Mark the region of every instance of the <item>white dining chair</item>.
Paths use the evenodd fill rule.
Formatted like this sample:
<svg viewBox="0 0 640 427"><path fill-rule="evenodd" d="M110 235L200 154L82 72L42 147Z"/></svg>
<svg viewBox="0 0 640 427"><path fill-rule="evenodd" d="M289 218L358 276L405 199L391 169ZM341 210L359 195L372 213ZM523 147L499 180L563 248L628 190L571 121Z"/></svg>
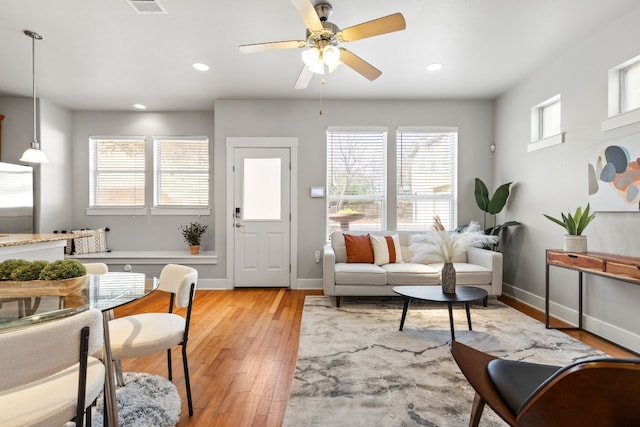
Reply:
<svg viewBox="0 0 640 427"><path fill-rule="evenodd" d="M91 406L103 389L105 375L104 366L101 361L88 355L101 348L103 341L102 316L100 310L89 310L60 319L36 324L0 334L0 409L0 425L4 427L11 426L60 426L71 420L75 420L76 426L83 427L85 420L90 426L91 416Z"/></svg>
<svg viewBox="0 0 640 427"><path fill-rule="evenodd" d="M187 344L192 305L198 277L198 271L185 265L169 264L162 269L159 279L158 290L169 293L168 313L144 313L126 316L109 321L109 330L112 356L115 361L143 356L167 350L168 378L172 380L171 348L177 345L181 345L185 382L188 402L189 416L193 415L193 410L187 356ZM180 308L187 307L185 317L173 313L174 306ZM122 384L121 370L118 366L118 383Z"/></svg>
<svg viewBox="0 0 640 427"><path fill-rule="evenodd" d="M108 273L108 268L107 264L103 263L83 263L83 265L86 269L87 270L87 274L91 274L98 275Z"/></svg>

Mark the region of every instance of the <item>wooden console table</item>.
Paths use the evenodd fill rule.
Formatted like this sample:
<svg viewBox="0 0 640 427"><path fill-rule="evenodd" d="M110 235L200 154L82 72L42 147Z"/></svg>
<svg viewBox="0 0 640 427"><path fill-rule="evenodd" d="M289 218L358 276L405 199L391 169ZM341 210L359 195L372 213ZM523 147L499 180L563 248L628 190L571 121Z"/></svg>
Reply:
<svg viewBox="0 0 640 427"><path fill-rule="evenodd" d="M545 324L546 328L550 328L549 321L549 270L550 266L554 266L573 270L578 272L579 282L578 281L579 289L579 315L577 327L553 327L556 329L583 329L583 273L596 275L640 285L640 258L595 252L577 253L573 253L555 249L546 249L545 295Z"/></svg>

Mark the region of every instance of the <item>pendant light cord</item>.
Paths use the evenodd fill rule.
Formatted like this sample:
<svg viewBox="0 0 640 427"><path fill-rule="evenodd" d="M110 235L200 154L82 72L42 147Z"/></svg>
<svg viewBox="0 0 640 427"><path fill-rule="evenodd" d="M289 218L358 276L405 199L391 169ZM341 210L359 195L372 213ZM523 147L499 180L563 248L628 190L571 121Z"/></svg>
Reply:
<svg viewBox="0 0 640 427"><path fill-rule="evenodd" d="M38 144L37 140L36 125L37 118L36 113L36 79L35 72L36 74L35 61L35 44L36 34L30 34L32 41L32 82L33 104L33 140L35 144ZM33 148L38 148L37 146Z"/></svg>

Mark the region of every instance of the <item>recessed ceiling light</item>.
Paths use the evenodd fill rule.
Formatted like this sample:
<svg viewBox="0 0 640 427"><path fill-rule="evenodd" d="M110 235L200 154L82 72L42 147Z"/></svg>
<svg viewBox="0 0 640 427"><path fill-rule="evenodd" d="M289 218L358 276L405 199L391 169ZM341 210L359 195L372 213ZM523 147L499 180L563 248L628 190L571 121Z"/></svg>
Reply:
<svg viewBox="0 0 640 427"><path fill-rule="evenodd" d="M207 71L209 70L209 66L203 63L196 63L192 64L193 68L199 71Z"/></svg>
<svg viewBox="0 0 640 427"><path fill-rule="evenodd" d="M145 105L141 104L134 104L133 107L140 110L145 110L147 107Z"/></svg>
<svg viewBox="0 0 640 427"><path fill-rule="evenodd" d="M442 68L442 64L438 63L432 63L426 67L427 71L429 71L431 72L440 70Z"/></svg>

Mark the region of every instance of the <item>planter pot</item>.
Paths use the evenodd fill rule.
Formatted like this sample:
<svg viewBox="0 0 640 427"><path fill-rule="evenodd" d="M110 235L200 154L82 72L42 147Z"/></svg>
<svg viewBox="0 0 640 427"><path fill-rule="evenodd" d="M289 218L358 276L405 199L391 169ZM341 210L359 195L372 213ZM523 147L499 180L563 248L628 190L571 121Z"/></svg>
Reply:
<svg viewBox="0 0 640 427"><path fill-rule="evenodd" d="M199 254L200 248L200 246L198 245L193 245L189 246L190 253L193 255Z"/></svg>
<svg viewBox="0 0 640 427"><path fill-rule="evenodd" d="M65 296L73 293L85 287L89 279L88 275L79 277L60 280L8 281L0 281L0 296L24 297L31 296Z"/></svg>
<svg viewBox="0 0 640 427"><path fill-rule="evenodd" d="M456 272L452 262L444 263L441 274L442 288L443 293L448 294L455 294L456 278Z"/></svg>
<svg viewBox="0 0 640 427"><path fill-rule="evenodd" d="M582 235L565 235L563 250L566 252L583 253L587 252L587 240L586 236Z"/></svg>

